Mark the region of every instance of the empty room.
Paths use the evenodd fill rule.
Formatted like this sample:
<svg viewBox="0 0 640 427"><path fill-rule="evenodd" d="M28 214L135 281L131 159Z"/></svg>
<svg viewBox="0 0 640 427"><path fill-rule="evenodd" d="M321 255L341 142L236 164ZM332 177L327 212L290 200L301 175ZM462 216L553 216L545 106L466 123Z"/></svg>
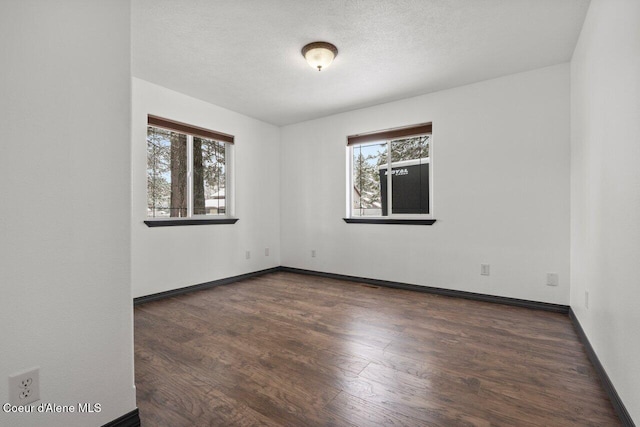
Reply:
<svg viewBox="0 0 640 427"><path fill-rule="evenodd" d="M376 426L635 426L640 419L640 247L640 4L639 0L1 0L0 5L0 141L0 290L1 427Z"/></svg>

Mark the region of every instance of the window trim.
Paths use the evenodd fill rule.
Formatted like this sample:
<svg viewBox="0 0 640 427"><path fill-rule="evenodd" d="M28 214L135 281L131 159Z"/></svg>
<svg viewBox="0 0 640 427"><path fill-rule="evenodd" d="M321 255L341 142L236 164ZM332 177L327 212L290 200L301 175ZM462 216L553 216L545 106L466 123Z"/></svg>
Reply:
<svg viewBox="0 0 640 427"><path fill-rule="evenodd" d="M369 142L373 142L392 139L392 140L427 134L432 134L432 123L424 123L420 124L371 132L347 136L347 144L348 146L361 144Z"/></svg>
<svg viewBox="0 0 640 427"><path fill-rule="evenodd" d="M147 118L147 127L154 127L184 134L187 138L187 164L191 166L187 170L187 217L158 218L145 216L144 223L149 227L179 226L215 224L234 224L239 220L235 215L235 201L234 192L235 188L234 177L234 148L235 136L199 127L149 114ZM225 144L225 214L219 215L193 214L193 141L194 137L209 139Z"/></svg>
<svg viewBox="0 0 640 427"><path fill-rule="evenodd" d="M164 118L149 114L147 122L147 126L151 126L161 128L167 130L174 131L188 135L225 142L232 144L234 144L235 136L195 126L181 122Z"/></svg>
<svg viewBox="0 0 640 427"><path fill-rule="evenodd" d="M415 125L347 136L347 197L347 204L346 217L342 219L347 223L374 224L402 224L431 225L436 222L434 214L433 167L434 149L432 127L432 122ZM388 216L359 216L353 215L353 168L354 146L378 142L387 144L390 153L390 145L392 141L425 135L429 135L429 214L392 214L392 174L388 174L387 188L389 189L387 194ZM391 169L392 160L389 154L387 168Z"/></svg>
<svg viewBox="0 0 640 427"><path fill-rule="evenodd" d="M343 218L344 221L349 224L385 224L408 225L433 225L436 221L436 219L423 218L421 219L397 218L375 217L353 217L351 218Z"/></svg>
<svg viewBox="0 0 640 427"><path fill-rule="evenodd" d="M192 218L156 219L151 218L143 221L148 227L182 226L195 225L215 225L234 224L240 219L238 218L225 217L227 218Z"/></svg>

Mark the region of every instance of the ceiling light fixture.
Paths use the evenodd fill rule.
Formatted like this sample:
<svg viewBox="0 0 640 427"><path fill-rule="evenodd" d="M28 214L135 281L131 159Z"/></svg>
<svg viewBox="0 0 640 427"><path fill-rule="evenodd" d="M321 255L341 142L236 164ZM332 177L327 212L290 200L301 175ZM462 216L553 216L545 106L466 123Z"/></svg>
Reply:
<svg viewBox="0 0 640 427"><path fill-rule="evenodd" d="M338 50L335 45L327 42L315 42L305 45L302 49L302 54L311 67L320 71L328 67L332 63L333 59L337 56Z"/></svg>

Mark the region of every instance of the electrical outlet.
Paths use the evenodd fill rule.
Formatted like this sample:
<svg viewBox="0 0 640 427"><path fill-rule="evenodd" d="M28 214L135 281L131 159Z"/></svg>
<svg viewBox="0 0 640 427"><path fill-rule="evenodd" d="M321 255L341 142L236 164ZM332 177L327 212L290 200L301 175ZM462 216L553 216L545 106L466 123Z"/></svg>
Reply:
<svg viewBox="0 0 640 427"><path fill-rule="evenodd" d="M269 248L265 248L265 256L269 256Z"/></svg>
<svg viewBox="0 0 640 427"><path fill-rule="evenodd" d="M12 405L26 405L34 402L40 400L39 385L39 367L36 367L29 370L14 374L9 376L9 400Z"/></svg>
<svg viewBox="0 0 640 427"><path fill-rule="evenodd" d="M248 261L251 257L251 254L249 250L247 250L245 256Z"/></svg>
<svg viewBox="0 0 640 427"><path fill-rule="evenodd" d="M589 291L585 291L585 308L588 309L589 309Z"/></svg>
<svg viewBox="0 0 640 427"><path fill-rule="evenodd" d="M314 257L315 259L316 255L316 250L311 250L311 257Z"/></svg>
<svg viewBox="0 0 640 427"><path fill-rule="evenodd" d="M558 286L559 284L559 277L557 273L547 273L547 283L546 281L547 286Z"/></svg>
<svg viewBox="0 0 640 427"><path fill-rule="evenodd" d="M490 274L490 265L488 264L481 264L481 270L480 274L485 276L489 276Z"/></svg>

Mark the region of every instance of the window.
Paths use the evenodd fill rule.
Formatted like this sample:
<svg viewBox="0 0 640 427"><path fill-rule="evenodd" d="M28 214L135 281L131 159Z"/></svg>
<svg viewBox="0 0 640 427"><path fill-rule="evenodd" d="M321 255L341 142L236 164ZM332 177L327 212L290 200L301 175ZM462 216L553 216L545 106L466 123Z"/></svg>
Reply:
<svg viewBox="0 0 640 427"><path fill-rule="evenodd" d="M348 146L350 161L349 186L350 199L348 216L352 219L400 219L407 220L432 218L431 178L432 174L432 146L431 123L408 127L352 136L348 136ZM363 221L346 221L350 222L365 222Z"/></svg>
<svg viewBox="0 0 640 427"><path fill-rule="evenodd" d="M229 159L234 137L220 133L149 115L147 133L147 219L207 219L227 217L231 213L229 207Z"/></svg>

